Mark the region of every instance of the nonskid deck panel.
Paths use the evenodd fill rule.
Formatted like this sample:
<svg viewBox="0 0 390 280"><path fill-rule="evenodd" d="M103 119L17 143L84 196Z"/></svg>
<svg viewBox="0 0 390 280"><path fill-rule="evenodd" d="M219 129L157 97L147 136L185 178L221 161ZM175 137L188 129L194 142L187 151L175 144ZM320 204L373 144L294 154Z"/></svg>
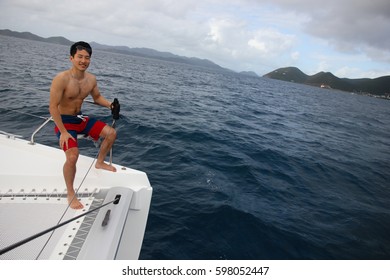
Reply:
<svg viewBox="0 0 390 280"><path fill-rule="evenodd" d="M55 189L51 192L47 192L32 190L26 193L25 189L20 189L16 191L10 189L4 193L0 193L0 219L1 223L0 240L0 249L22 240L58 224L81 214L102 204L104 195L96 189L91 191L86 189L81 193L77 196L84 205L83 210L75 210L68 208L68 204L66 192L59 192ZM69 223L61 228L56 229L53 233L49 233L0 256L0 259L70 259L76 259L88 233L97 215L97 211Z"/></svg>
<svg viewBox="0 0 390 280"><path fill-rule="evenodd" d="M70 243L63 243L63 251L58 253L59 257L63 256L63 260L76 260L80 251L95 220L98 213L98 210L90 214L86 215L83 220L77 220L76 222L81 224L78 230L72 227L70 230L75 233L74 238L72 233L64 236L69 238ZM102 204L103 200L101 199L94 199L91 204L90 209L94 209L98 207Z"/></svg>

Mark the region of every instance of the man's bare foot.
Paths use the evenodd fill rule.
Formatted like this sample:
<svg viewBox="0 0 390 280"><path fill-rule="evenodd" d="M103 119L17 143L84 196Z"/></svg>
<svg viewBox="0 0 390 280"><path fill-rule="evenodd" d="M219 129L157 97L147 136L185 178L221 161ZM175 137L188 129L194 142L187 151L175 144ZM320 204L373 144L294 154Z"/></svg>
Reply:
<svg viewBox="0 0 390 280"><path fill-rule="evenodd" d="M84 208L83 204L79 201L77 197L75 197L71 196L73 197L68 197L68 201L70 208L77 210Z"/></svg>
<svg viewBox="0 0 390 280"><path fill-rule="evenodd" d="M114 166L107 164L103 162L104 163L98 163L98 161L95 165L96 168L99 169L103 169L109 171L116 172L116 168Z"/></svg>

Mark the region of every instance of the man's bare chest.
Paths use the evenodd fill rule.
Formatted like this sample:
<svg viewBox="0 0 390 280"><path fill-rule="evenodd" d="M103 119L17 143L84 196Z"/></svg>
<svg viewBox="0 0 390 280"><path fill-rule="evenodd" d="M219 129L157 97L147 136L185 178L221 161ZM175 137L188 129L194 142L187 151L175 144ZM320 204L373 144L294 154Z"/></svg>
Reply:
<svg viewBox="0 0 390 280"><path fill-rule="evenodd" d="M71 99L76 98L84 98L88 96L91 92L93 88L93 85L86 79L79 81L76 79L72 79L67 86L65 90L64 94L66 97Z"/></svg>

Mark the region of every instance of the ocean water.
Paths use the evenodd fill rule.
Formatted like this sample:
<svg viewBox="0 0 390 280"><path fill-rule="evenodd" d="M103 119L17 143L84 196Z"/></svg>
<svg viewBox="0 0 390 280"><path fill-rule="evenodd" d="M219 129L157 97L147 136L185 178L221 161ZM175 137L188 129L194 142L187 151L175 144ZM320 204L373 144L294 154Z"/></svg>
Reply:
<svg viewBox="0 0 390 280"><path fill-rule="evenodd" d="M118 138L114 148L114 162L147 172L154 190L148 223L140 259L390 259L390 101L262 78L257 78L156 60L98 51L94 51L90 71L96 75L101 92L108 99L119 98L122 117L117 123ZM58 72L69 69L68 47L0 36L0 130L20 134L27 139L43 120L35 116L47 117L50 82ZM111 123L111 116L108 110L85 103L84 111ZM58 145L52 130L53 126L48 126L36 138L37 142ZM93 156L98 152L91 143L81 147L82 153Z"/></svg>

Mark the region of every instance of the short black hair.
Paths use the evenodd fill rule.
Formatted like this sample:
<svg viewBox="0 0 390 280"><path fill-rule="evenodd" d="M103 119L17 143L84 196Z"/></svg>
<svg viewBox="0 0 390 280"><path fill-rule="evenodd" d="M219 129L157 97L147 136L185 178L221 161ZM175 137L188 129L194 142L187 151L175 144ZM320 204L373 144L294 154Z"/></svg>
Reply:
<svg viewBox="0 0 390 280"><path fill-rule="evenodd" d="M92 54L92 50L91 45L83 41L80 41L73 44L70 49L70 54L73 58L77 51L78 50L85 50L89 53L90 57Z"/></svg>

